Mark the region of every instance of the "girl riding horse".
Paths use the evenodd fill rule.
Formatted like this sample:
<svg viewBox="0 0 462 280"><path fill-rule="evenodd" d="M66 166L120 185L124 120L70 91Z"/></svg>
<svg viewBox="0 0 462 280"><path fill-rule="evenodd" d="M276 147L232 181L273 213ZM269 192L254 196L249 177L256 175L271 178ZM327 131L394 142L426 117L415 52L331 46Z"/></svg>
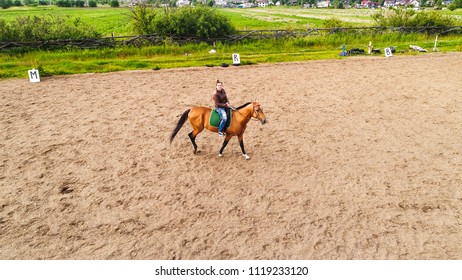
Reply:
<svg viewBox="0 0 462 280"><path fill-rule="evenodd" d="M251 118L258 119L262 125L267 123L266 117L260 104L256 102L250 102L238 107L233 111L230 125L227 129L225 138L222 146L219 152L219 157L222 157L222 154L229 141L233 136L237 136L239 141L243 156L247 159L251 159L250 158L245 151L244 146L243 137L247 124ZM171 144L176 135L187 120L188 119L194 130L188 134L194 149L194 155L198 152L198 147L195 141L198 134L204 130L205 128L213 132L217 132L218 128L209 124L209 120L212 109L205 107L193 107L185 111L178 122L170 137L170 142Z"/></svg>

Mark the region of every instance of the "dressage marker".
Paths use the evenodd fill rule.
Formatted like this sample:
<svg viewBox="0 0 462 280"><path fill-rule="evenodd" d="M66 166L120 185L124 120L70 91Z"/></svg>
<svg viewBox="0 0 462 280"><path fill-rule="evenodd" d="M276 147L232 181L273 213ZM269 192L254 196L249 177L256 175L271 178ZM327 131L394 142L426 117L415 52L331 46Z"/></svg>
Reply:
<svg viewBox="0 0 462 280"><path fill-rule="evenodd" d="M33 70L28 70L28 74L30 82L40 82L40 78L39 71L35 69L31 69Z"/></svg>
<svg viewBox="0 0 462 280"><path fill-rule="evenodd" d="M388 47L384 49L385 55L385 57L392 57L392 49L389 47Z"/></svg>
<svg viewBox="0 0 462 280"><path fill-rule="evenodd" d="M237 53L233 53L235 54L232 54L233 65L236 66L240 65L241 61L240 63L240 55Z"/></svg>

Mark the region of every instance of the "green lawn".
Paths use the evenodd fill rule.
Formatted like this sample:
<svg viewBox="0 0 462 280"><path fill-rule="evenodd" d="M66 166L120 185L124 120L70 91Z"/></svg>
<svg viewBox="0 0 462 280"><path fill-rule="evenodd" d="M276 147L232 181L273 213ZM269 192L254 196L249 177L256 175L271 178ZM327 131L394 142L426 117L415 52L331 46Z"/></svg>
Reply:
<svg viewBox="0 0 462 280"><path fill-rule="evenodd" d="M373 41L374 47L382 49L389 46L396 46L400 52L395 55L416 54L409 51L409 44L418 45L431 51L433 47L434 37L420 34L402 34L395 33L379 35L351 35L340 34L316 36L287 40L271 40L223 44L218 42L216 55L208 54L211 46L205 43L199 44L179 45L171 42L161 46L108 48L92 50L75 49L52 51L35 51L23 53L11 52L0 53L0 78L19 77L27 78L27 69L42 67L42 75L49 74L53 75L96 72L106 72L136 69L157 69L199 66L220 66L223 62L232 64L231 55L239 52L242 64L268 63L320 59L343 59L339 56L343 43L349 48L366 48L369 41ZM272 8L236 9L221 9L220 11L229 17L238 30L269 29L294 29L312 27L322 27L325 21L332 18L339 19L351 26L372 26L371 14L374 10L360 9L335 10L331 9L310 9L279 7ZM78 17L82 21L93 26L105 36L111 36L113 32L115 36L132 34L130 27L129 10L125 8L100 7L96 8L59 8L52 6L31 8L25 7L0 10L0 19L12 20L19 15L28 16L41 15L47 13L55 13L65 16ZM439 36L438 49L443 52L462 51L462 36ZM445 10L439 12L453 16L459 20L462 16L462 8L452 12Z"/></svg>
<svg viewBox="0 0 462 280"><path fill-rule="evenodd" d="M363 9L306 9L298 7L271 7L267 8L239 9L223 9L224 13L232 18L238 29L275 29L298 28L311 28L322 27L325 20L332 18L340 19L350 26L371 26L373 21L370 15L376 12L375 10Z"/></svg>
<svg viewBox="0 0 462 280"><path fill-rule="evenodd" d="M75 18L79 18L84 22L96 28L96 30L105 36L111 36L113 32L115 36L129 35L133 33L130 26L129 10L126 8L112 8L108 7L86 8L61 8L54 6L40 6L38 7L13 7L5 10L0 8L0 18L10 21L14 20L18 16L38 16L50 13L62 16L69 16Z"/></svg>
<svg viewBox="0 0 462 280"><path fill-rule="evenodd" d="M346 25L354 27L363 26L371 26L375 23L370 16L378 11L371 9L306 9L299 7L268 7L266 8L253 8L249 9L235 8L223 8L219 11L227 16L238 30L271 29L294 29L323 27L324 22L329 19L335 18L341 20ZM4 10L0 9L0 18L7 20L13 20L18 16L33 16L51 13L78 18L84 22L96 28L96 30L105 36L111 36L113 32L115 36L128 35L133 35L130 22L129 9L125 7L117 8L111 8L107 6L94 8L59 8L55 6L40 6L38 7L14 7ZM454 11L444 10L439 12L455 18L461 26L462 24L462 9L458 9Z"/></svg>

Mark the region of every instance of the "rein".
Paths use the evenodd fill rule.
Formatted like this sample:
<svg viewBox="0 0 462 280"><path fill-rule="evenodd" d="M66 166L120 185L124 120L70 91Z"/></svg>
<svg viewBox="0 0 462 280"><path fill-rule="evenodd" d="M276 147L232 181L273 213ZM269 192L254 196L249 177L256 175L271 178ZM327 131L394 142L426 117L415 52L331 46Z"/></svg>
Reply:
<svg viewBox="0 0 462 280"><path fill-rule="evenodd" d="M234 111L239 113L239 114L245 118L245 116L240 112L239 111L239 109L238 109L234 110ZM249 120L253 120L252 118L252 115L253 114L251 114L249 118ZM256 111L253 109L252 113L254 113ZM258 118L258 115L260 114L256 113L257 117ZM258 119L257 119L256 119L253 121L258 121Z"/></svg>
<svg viewBox="0 0 462 280"><path fill-rule="evenodd" d="M245 117L241 112L240 113L238 109L234 110L234 111L239 113L241 116Z"/></svg>

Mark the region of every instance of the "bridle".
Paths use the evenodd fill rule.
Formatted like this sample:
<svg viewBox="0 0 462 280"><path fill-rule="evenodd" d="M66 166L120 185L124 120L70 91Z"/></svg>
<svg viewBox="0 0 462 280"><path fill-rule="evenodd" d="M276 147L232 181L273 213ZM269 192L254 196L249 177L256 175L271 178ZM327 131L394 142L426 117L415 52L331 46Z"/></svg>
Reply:
<svg viewBox="0 0 462 280"><path fill-rule="evenodd" d="M255 119L256 118L255 122L256 121L260 120L258 118L260 113L258 112L260 111L255 109L255 105L253 103L253 109L252 114L249 119L250 120L252 120L253 113L254 114L256 115ZM241 112L239 112L240 111L236 109L235 112L237 112L242 116L245 117ZM260 107L259 104L258 107Z"/></svg>
<svg viewBox="0 0 462 280"><path fill-rule="evenodd" d="M260 112L259 108L260 110L260 105L257 105L258 109L255 109L256 106L253 106L253 113L255 113L256 117L255 117L258 121L259 119L259 114L260 116L259 110Z"/></svg>

